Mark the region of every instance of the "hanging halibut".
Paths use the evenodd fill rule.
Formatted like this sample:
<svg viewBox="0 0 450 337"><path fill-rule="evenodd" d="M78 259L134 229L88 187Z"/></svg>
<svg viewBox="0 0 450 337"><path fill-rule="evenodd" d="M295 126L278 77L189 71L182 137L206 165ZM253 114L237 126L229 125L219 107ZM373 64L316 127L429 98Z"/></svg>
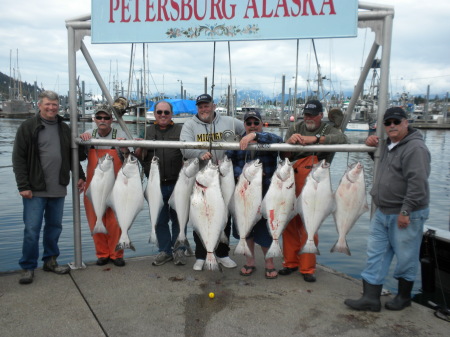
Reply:
<svg viewBox="0 0 450 337"><path fill-rule="evenodd" d="M295 203L296 199L295 192L295 188L294 171L291 162L286 158L284 162L280 163L272 177L270 185L261 205L261 210L262 216L266 218L269 232L271 234L273 241L265 257L266 259L269 258L282 256L282 253L279 242L279 238L282 234L288 222L296 215L295 208Z"/></svg>
<svg viewBox="0 0 450 337"><path fill-rule="evenodd" d="M193 225L194 229L201 239L207 252L206 260L204 265L204 269L209 270L220 270L215 256L214 251L219 241L219 238L225 227L227 219L226 214L225 203L220 188L219 174L218 167L210 161L196 176L195 182L190 200L189 222Z"/></svg>
<svg viewBox="0 0 450 337"><path fill-rule="evenodd" d="M99 158L98 163L91 181L87 190L86 191L86 195L92 204L97 218L95 226L91 234L101 233L106 234L108 233L102 219L107 207L106 202L114 186L115 180L113 157L106 153L104 157Z"/></svg>
<svg viewBox="0 0 450 337"><path fill-rule="evenodd" d="M245 164L235 189L232 206L232 214L238 230L240 239L238 244L235 249L235 254L243 254L247 256L252 256L246 241L246 238L254 226L261 218L262 184L262 163L257 159Z"/></svg>
<svg viewBox="0 0 450 337"><path fill-rule="evenodd" d="M164 204L163 197L161 190L160 174L159 167L159 159L157 156L153 156L151 163L147 185L145 192L145 197L148 203L149 209L150 220L152 229L149 241L150 242L158 245L156 234L156 228L159 215Z"/></svg>
<svg viewBox="0 0 450 337"><path fill-rule="evenodd" d="M191 196L196 175L199 171L199 158L185 160L183 166L180 172L177 181L169 201L170 207L176 211L179 225L180 231L174 246L175 249L181 246L188 247L189 243L186 238L185 230L189 217L190 196Z"/></svg>
<svg viewBox="0 0 450 337"><path fill-rule="evenodd" d="M142 210L144 201L143 190L140 177L140 172L137 158L130 154L125 160L121 169L119 171L114 186L107 203L114 211L121 230L121 235L115 250L125 249L128 248L134 251L135 249L128 236L128 232L131 227L133 222L137 215Z"/></svg>
<svg viewBox="0 0 450 337"><path fill-rule="evenodd" d="M366 190L363 165L358 162L350 166L342 177L339 185L335 193L336 210L332 213L336 224L336 227L339 237L337 241L330 251L344 253L350 256L351 254L346 240L346 236L361 215L369 210L366 194Z"/></svg>
<svg viewBox="0 0 450 337"><path fill-rule="evenodd" d="M314 242L314 236L327 216L332 213L335 207L334 196L332 192L330 174L330 164L323 160L315 165L307 177L306 181L301 193L297 199L296 204L296 208L301 217L308 235L308 238L304 246L299 254L304 253L311 253L320 254L320 253Z"/></svg>

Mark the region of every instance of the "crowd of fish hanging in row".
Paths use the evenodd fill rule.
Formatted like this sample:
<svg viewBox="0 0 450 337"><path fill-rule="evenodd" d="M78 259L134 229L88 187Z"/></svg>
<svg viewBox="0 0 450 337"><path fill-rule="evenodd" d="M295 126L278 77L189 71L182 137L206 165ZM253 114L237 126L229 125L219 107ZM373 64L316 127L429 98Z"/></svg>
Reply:
<svg viewBox="0 0 450 337"><path fill-rule="evenodd" d="M226 157L216 166L211 161L200 171L198 158L185 161L168 204L177 212L180 231L175 246L188 245L184 230L189 223L200 236L207 251L207 255L204 270L218 270L219 266L213 253L219 241L227 241L224 230L230 212L238 230L240 239L235 249L235 254L251 255L245 239L255 225L262 217L266 218L269 232L273 238L273 242L267 253L265 258L282 256L279 239L288 222L297 214L301 216L309 237L299 253L320 253L312 238L328 215L333 214L339 238L330 251L351 254L346 241L346 236L361 215L368 210L363 167L359 162L350 166L344 174L336 191L332 192L329 165L324 160L315 165L309 174L300 195L296 199L295 192L294 170L290 161L286 159L279 164L271 180L270 186L264 198L262 198L262 165L257 159L246 164L236 184L234 177L232 162ZM138 213L142 210L145 198L148 203L152 230L149 242L157 244L155 229L159 214L163 206L163 199L160 187L159 158L153 156L146 189L143 191L138 160L132 155L128 156L116 177L114 173L113 158L107 154L99 160L92 180L86 193L93 205L97 219L93 233L108 233L102 221L103 214L109 206L113 209L122 232L116 249L134 248L127 233Z"/></svg>

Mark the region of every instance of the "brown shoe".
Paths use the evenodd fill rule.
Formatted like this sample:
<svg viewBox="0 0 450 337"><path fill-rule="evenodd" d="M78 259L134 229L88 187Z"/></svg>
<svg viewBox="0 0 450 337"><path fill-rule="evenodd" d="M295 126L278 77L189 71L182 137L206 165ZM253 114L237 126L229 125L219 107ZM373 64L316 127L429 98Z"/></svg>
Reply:
<svg viewBox="0 0 450 337"><path fill-rule="evenodd" d="M67 265L68 266L59 266L56 260L56 258L57 257L53 256L46 261L45 261L43 266L43 270L49 272L53 272L57 274L65 274L69 273L70 269L71 268Z"/></svg>
<svg viewBox="0 0 450 337"><path fill-rule="evenodd" d="M33 282L34 274L34 270L22 270L22 274L20 280L19 278L19 283L22 284L29 284Z"/></svg>

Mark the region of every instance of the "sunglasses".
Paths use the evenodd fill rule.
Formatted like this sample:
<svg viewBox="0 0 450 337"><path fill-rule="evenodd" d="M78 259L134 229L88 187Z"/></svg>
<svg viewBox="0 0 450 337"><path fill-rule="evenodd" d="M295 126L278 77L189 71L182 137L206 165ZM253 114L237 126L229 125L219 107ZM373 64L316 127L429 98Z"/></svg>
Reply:
<svg viewBox="0 0 450 337"><path fill-rule="evenodd" d="M158 110L155 112L159 115L162 115L164 112L164 116L165 114L166 116L170 114L171 112L167 110L161 111L163 110Z"/></svg>
<svg viewBox="0 0 450 337"><path fill-rule="evenodd" d="M386 121L383 123L385 126L390 126L392 123L396 125L398 125L403 121L399 120L395 119L396 120Z"/></svg>
<svg viewBox="0 0 450 337"><path fill-rule="evenodd" d="M109 120L112 118L108 116L96 116L94 117L98 120Z"/></svg>
<svg viewBox="0 0 450 337"><path fill-rule="evenodd" d="M250 126L253 125L258 126L260 123L260 121L247 121L245 122L246 126Z"/></svg>

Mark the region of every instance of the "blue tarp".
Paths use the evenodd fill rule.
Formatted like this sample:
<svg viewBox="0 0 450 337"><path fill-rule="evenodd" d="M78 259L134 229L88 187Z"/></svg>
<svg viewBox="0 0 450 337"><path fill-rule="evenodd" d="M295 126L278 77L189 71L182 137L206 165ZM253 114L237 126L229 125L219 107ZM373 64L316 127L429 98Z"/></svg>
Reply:
<svg viewBox="0 0 450 337"><path fill-rule="evenodd" d="M183 113L196 114L197 110L196 105L194 100L172 99L167 99L163 100L166 101L172 104L173 108L173 115L177 115ZM147 110L153 112L154 106L154 104Z"/></svg>

